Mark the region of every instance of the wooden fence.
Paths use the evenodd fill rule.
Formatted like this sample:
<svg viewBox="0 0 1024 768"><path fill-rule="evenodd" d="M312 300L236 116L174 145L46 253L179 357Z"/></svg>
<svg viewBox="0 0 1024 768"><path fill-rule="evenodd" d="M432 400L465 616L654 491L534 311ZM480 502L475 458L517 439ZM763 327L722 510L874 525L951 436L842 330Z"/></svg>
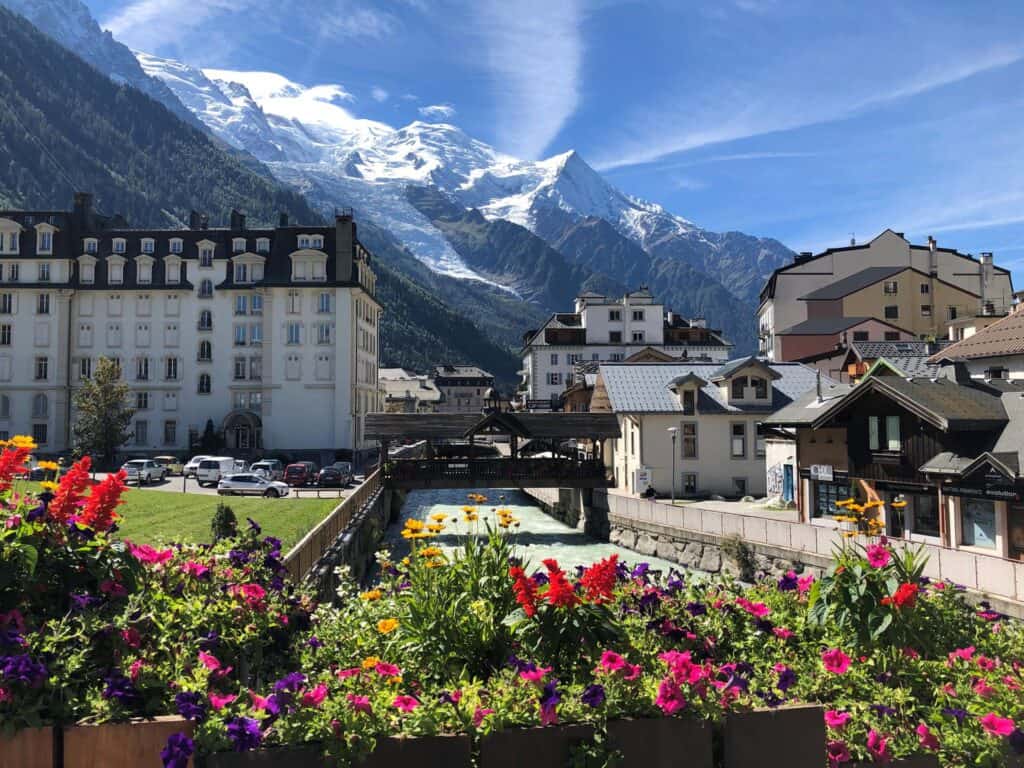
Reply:
<svg viewBox="0 0 1024 768"><path fill-rule="evenodd" d="M293 581L298 582L302 580L320 558L331 546L348 526L359 511L382 487L382 472L378 469L365 478L364 482L336 506L332 512L302 538L285 556L284 563Z"/></svg>

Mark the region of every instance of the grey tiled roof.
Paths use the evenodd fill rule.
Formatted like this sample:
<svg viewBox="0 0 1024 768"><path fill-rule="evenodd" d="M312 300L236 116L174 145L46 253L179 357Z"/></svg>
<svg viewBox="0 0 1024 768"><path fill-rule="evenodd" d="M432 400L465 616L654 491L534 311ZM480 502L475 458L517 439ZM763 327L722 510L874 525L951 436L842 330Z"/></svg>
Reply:
<svg viewBox="0 0 1024 768"><path fill-rule="evenodd" d="M651 412L655 413L682 412L682 406L677 395L669 389L670 382L691 373L707 381L725 366L715 363L710 364L684 363L677 364L663 363L603 363L600 370L613 410L617 412ZM731 404L722 396L720 386L709 383L700 389L696 406L699 413L728 412L770 412L782 408L806 392L815 388L817 371L800 363L772 363L767 366L781 377L771 383L773 396L769 406Z"/></svg>
<svg viewBox="0 0 1024 768"><path fill-rule="evenodd" d="M777 333L776 335L825 335L836 334L855 326L874 319L869 317L826 317L822 318L812 318L796 324Z"/></svg>
<svg viewBox="0 0 1024 768"><path fill-rule="evenodd" d="M893 342L880 341L868 342L853 342L851 347L859 360L875 360L882 358L911 378L934 378L938 376L941 366L935 362L930 362L928 358L938 350L951 344L947 339L936 342L913 341Z"/></svg>
<svg viewBox="0 0 1024 768"><path fill-rule="evenodd" d="M825 409L850 392L853 388L848 384L841 384L822 377L822 401L818 401L816 386L812 386L809 390L791 403L770 416L770 423L779 426L806 426L811 424Z"/></svg>
<svg viewBox="0 0 1024 768"><path fill-rule="evenodd" d="M848 295L908 269L908 265L892 267L870 267L802 296L800 300L833 300L840 299Z"/></svg>

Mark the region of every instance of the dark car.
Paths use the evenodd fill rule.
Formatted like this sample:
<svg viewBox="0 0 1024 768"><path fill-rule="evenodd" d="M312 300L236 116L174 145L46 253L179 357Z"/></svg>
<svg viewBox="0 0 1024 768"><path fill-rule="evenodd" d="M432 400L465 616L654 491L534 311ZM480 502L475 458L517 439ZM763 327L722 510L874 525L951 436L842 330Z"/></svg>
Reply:
<svg viewBox="0 0 1024 768"><path fill-rule="evenodd" d="M317 484L322 487L336 487L340 488L348 486L353 481L353 470L351 462L339 461L320 470L317 479Z"/></svg>
<svg viewBox="0 0 1024 768"><path fill-rule="evenodd" d="M290 464L285 468L283 480L290 486L294 487L298 487L310 485L314 483L316 478L317 468L313 462L303 461Z"/></svg>

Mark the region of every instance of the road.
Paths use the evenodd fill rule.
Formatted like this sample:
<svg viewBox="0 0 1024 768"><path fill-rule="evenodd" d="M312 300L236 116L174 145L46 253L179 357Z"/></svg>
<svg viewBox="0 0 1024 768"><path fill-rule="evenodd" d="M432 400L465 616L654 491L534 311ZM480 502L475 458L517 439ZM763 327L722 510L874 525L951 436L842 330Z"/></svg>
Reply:
<svg viewBox="0 0 1024 768"><path fill-rule="evenodd" d="M194 478L184 478L180 476L170 476L162 482L144 485L143 489L168 492L200 494L207 495L217 495L217 491L215 486L200 487ZM350 488L339 489L335 488L312 488L293 489L289 494L289 498L306 498L313 497L332 498L346 496ZM99 472L94 474L97 480L101 480L106 477L107 473ZM362 476L358 476L355 485L362 481ZM138 487L133 483L128 486L132 488Z"/></svg>

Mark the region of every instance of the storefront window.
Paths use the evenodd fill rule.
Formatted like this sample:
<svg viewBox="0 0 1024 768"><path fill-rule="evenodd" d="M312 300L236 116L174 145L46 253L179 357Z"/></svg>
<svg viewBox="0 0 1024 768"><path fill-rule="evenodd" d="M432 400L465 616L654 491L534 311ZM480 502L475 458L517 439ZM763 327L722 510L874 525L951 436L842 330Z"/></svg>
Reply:
<svg viewBox="0 0 1024 768"><path fill-rule="evenodd" d="M996 523L995 504L991 501L963 498L961 502L961 515L962 537L963 545L992 549L996 548Z"/></svg>
<svg viewBox="0 0 1024 768"><path fill-rule="evenodd" d="M1014 504L1008 507L1009 535L1010 555L1014 558L1024 560L1024 505L1018 504Z"/></svg>
<svg viewBox="0 0 1024 768"><path fill-rule="evenodd" d="M939 528L939 518L937 497L933 495L919 495L915 494L906 496L910 513L909 517L912 521L912 533L928 536L938 537L940 533Z"/></svg>
<svg viewBox="0 0 1024 768"><path fill-rule="evenodd" d="M811 481L814 503L812 510L812 516L816 518L831 517L840 514L840 510L835 506L835 502L849 497L849 486L841 483L831 483L820 481Z"/></svg>

